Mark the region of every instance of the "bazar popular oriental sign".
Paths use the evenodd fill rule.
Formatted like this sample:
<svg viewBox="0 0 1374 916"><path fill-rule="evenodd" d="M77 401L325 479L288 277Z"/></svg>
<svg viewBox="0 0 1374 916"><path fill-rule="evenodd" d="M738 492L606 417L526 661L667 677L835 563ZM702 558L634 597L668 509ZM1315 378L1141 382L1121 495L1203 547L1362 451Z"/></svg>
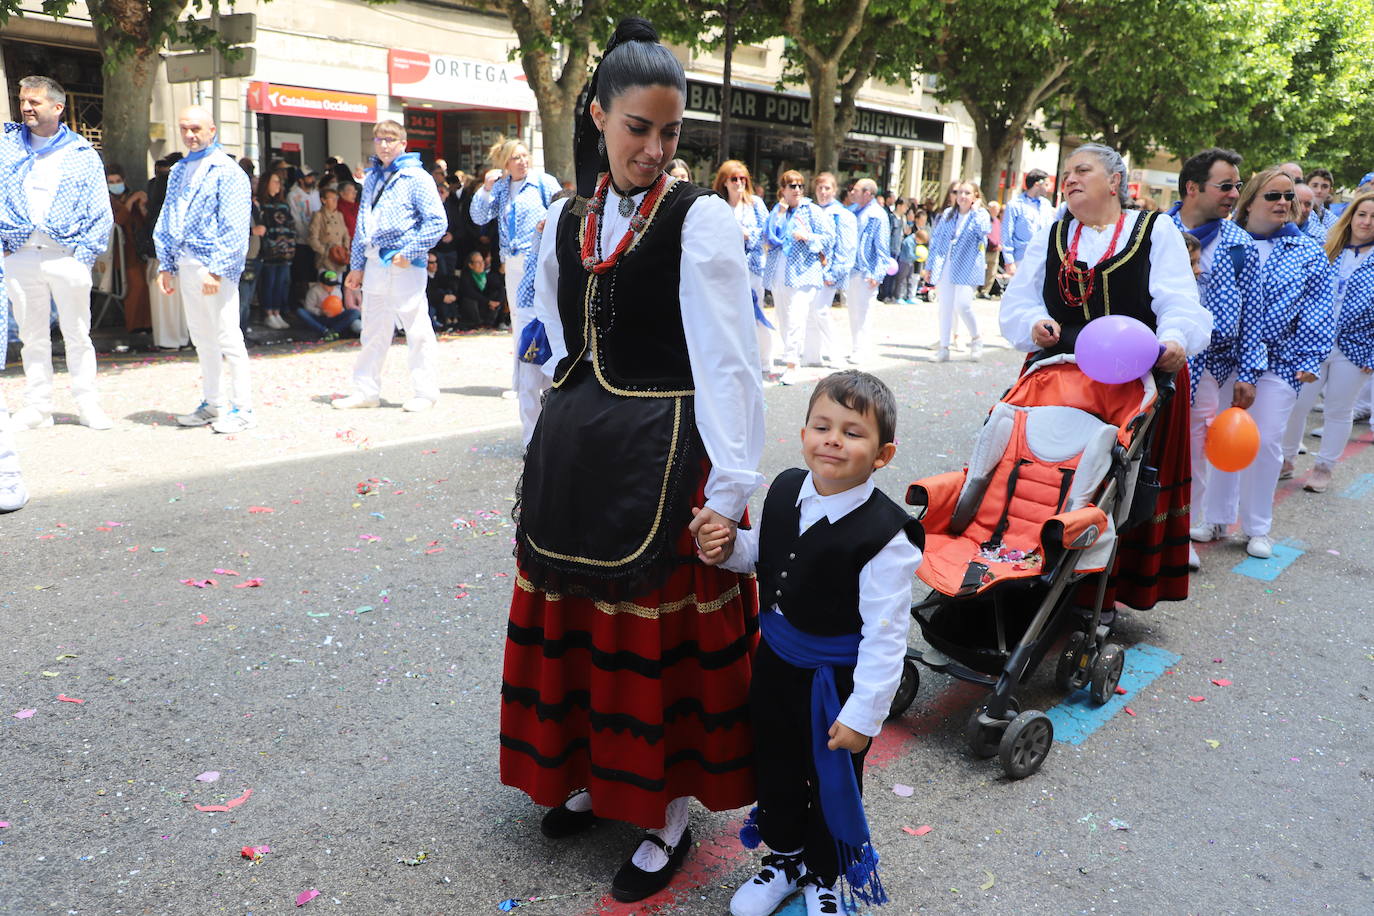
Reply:
<svg viewBox="0 0 1374 916"><path fill-rule="evenodd" d="M811 129L811 101L805 98L735 87L731 95L731 117L741 120ZM939 144L943 143L943 122L865 108L857 108L850 133L876 136L882 138ZM721 114L721 85L689 81L686 108L689 113L697 112L717 116Z"/></svg>

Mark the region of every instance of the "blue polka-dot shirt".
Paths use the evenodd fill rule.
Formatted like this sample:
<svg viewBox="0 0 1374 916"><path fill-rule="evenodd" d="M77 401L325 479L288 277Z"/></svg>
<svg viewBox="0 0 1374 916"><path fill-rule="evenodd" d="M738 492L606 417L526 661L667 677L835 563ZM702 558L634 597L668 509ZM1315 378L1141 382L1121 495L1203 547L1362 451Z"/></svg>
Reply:
<svg viewBox="0 0 1374 916"><path fill-rule="evenodd" d="M84 138L62 125L57 135L36 153L30 151L26 139L28 132L22 124L6 122L0 135L0 241L6 254L18 250L36 230L41 230L58 243L72 249L75 257L89 268L108 246L113 224L108 188L100 155ZM35 226L29 216L27 195L23 186L36 158L56 154L53 150L61 150L61 179L43 225Z"/></svg>
<svg viewBox="0 0 1374 916"><path fill-rule="evenodd" d="M1315 240L1299 232L1278 236L1273 242L1273 249L1261 268L1261 309L1258 313L1260 351L1247 355L1239 374L1240 381L1254 383L1265 370L1271 371L1299 391L1302 384L1295 376L1300 370L1316 374L1333 347L1335 333L1333 304L1337 275L1335 267Z"/></svg>
<svg viewBox="0 0 1374 916"><path fill-rule="evenodd" d="M189 257L198 260L213 274L236 284L242 273L248 248L251 223L251 191L248 177L235 160L221 149L213 149L202 158L200 167L193 171L185 158L176 163L169 174L166 196L153 234L160 270L176 275L183 259Z"/></svg>
<svg viewBox="0 0 1374 916"><path fill-rule="evenodd" d="M473 196L470 208L470 218L479 228L497 217L500 254L503 261L515 255L528 254L531 250L539 223L544 219L551 201L562 190L557 179L547 173L530 171L513 200L511 194L512 180L508 175L496 181L490 193L480 187Z"/></svg>

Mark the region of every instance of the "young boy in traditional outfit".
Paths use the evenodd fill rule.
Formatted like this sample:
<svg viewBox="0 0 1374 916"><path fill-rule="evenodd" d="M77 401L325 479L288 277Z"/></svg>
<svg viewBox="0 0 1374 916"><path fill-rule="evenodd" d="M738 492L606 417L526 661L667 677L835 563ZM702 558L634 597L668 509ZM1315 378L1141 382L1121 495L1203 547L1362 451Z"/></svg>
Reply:
<svg viewBox="0 0 1374 916"><path fill-rule="evenodd" d="M747 846L769 845L760 873L737 890L730 905L733 916L767 916L800 886L804 888L808 916L838 912L845 881L852 896L869 905L886 902L860 796L863 762L872 738L879 733L901 678L910 614L911 582L921 559L922 527L873 484L872 473L890 462L895 452L896 401L887 386L873 375L850 370L822 378L812 395L801 437L805 469L783 471L768 490L759 527L735 534L724 525L704 525L697 536L701 561L739 572L756 571L765 612L760 614L762 639L756 656L750 695L759 801L740 835Z"/></svg>

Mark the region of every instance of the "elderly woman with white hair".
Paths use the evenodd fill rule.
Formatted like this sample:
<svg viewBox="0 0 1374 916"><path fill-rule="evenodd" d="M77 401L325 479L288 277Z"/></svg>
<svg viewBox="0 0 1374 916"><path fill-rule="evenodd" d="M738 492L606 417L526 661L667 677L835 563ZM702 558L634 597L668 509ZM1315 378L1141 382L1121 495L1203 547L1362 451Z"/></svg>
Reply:
<svg viewBox="0 0 1374 916"><path fill-rule="evenodd" d="M1126 167L1116 150L1088 143L1069 156L1061 183L1068 211L1034 236L1003 298L1000 313L1001 332L1020 350L1071 354L1079 332L1091 319L1108 314L1133 316L1156 334L1162 349L1155 368L1178 373L1177 390L1188 392L1186 359L1208 347L1212 316L1201 304L1183 236L1172 220L1159 213L1124 209L1128 196ZM1152 518L1123 536L1103 609L1108 620L1115 600L1146 610L1160 600L1187 599L1190 458L1188 397L1172 398L1160 419L1148 464L1158 469L1161 490Z"/></svg>

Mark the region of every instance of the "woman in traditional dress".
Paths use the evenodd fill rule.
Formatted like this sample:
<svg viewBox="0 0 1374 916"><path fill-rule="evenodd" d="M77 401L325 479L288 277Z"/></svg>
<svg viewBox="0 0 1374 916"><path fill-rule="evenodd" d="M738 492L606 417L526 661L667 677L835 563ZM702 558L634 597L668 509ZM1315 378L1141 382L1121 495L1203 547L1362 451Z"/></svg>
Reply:
<svg viewBox="0 0 1374 916"><path fill-rule="evenodd" d="M1156 432L1147 464L1158 469L1160 493L1151 518L1123 534L1103 607L1103 622L1111 622L1116 601L1144 610L1161 600L1186 600L1188 590L1190 455L1187 359L1208 346L1213 318L1201 304L1183 236L1171 220L1156 213L1123 209L1128 198L1126 169L1120 155L1104 145L1086 144L1069 157L1062 183L1069 212L1034 236L1001 302L1001 333L1020 350L1072 353L1079 332L1092 319L1109 313L1137 318L1154 331L1163 350L1155 366L1166 372L1177 372L1176 389L1184 395L1173 397L1156 423Z"/></svg>
<svg viewBox="0 0 1374 916"><path fill-rule="evenodd" d="M1337 286L1333 312L1337 325L1335 346L1322 365L1317 382L1304 385L1288 423L1284 446L1284 465L1281 477L1292 474L1294 458L1301 443L1307 417L1319 394L1324 393L1324 424L1321 448L1303 489L1322 494L1330 486L1332 473L1349 439L1357 397L1374 372L1374 257L1374 193L1358 196L1334 223L1326 237L1325 254L1337 267Z"/></svg>
<svg viewBox="0 0 1374 916"><path fill-rule="evenodd" d="M1248 180L1236 205L1234 220L1254 238L1261 261L1258 347L1242 355L1237 380L1254 385L1256 398L1248 409L1260 432L1260 451L1252 463L1241 472L1227 473L1211 468L1206 495L1204 528L1194 533L1194 540L1205 541L1223 538L1238 516L1249 555L1263 559L1272 556L1273 499L1282 471L1282 444L1288 421L1303 386L1316 381L1322 364L1331 352L1335 336L1333 305L1337 270L1318 243L1297 227L1296 183L1287 173L1273 167Z"/></svg>
<svg viewBox="0 0 1374 916"><path fill-rule="evenodd" d="M649 831L612 880L612 894L623 902L641 899L664 888L689 849L688 803L694 797L712 811L736 808L754 800L747 693L757 629L757 597L752 580L695 559L694 532L707 522L737 525L760 478L756 469L763 441L763 408L746 261L731 207L711 191L666 176L683 121L686 85L682 67L645 20L628 18L620 23L584 96L575 139L578 197L552 206L539 244L534 309L547 330L552 356L544 365L553 383L528 448L516 511L517 579L508 627L500 717L500 779L550 808L540 827L549 838L572 836L601 818L629 821Z"/></svg>
<svg viewBox="0 0 1374 916"><path fill-rule="evenodd" d="M752 180L748 169L741 161L732 159L721 163L712 186L716 193L728 202L742 233L750 275L750 282L761 368L765 378L772 375L772 339L773 327L763 314L764 296L763 280L764 264L763 235L768 215L767 207L751 191Z"/></svg>
<svg viewBox="0 0 1374 916"><path fill-rule="evenodd" d="M929 268L923 272L925 281L936 286L939 308L939 346L936 359L940 362L949 361L951 339L956 313L970 332L970 358L977 361L982 355L982 340L972 306L975 292L983 281L985 269L985 250L992 219L984 205L980 188L975 182L961 181L954 186L955 204L943 213L931 237L929 248Z"/></svg>

